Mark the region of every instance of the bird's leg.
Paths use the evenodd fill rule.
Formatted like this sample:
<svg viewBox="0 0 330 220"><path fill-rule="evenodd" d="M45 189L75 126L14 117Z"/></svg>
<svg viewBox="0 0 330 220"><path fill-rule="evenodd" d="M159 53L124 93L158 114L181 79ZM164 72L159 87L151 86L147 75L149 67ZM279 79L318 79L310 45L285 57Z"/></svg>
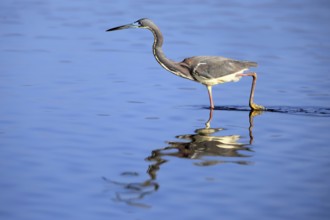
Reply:
<svg viewBox="0 0 330 220"><path fill-rule="evenodd" d="M249 72L251 73L242 74L238 74L238 76L252 76L253 79L251 89L249 103L250 108L253 110L263 110L266 108L260 105L255 104L254 101L254 92L257 78L257 74L254 72Z"/></svg>
<svg viewBox="0 0 330 220"><path fill-rule="evenodd" d="M210 108L209 117L208 121L205 123L206 128L210 128L210 123L212 119L213 115L213 110L214 109Z"/></svg>
<svg viewBox="0 0 330 220"><path fill-rule="evenodd" d="M208 93L210 102L210 109L214 109L214 105L212 95L212 86L207 86Z"/></svg>

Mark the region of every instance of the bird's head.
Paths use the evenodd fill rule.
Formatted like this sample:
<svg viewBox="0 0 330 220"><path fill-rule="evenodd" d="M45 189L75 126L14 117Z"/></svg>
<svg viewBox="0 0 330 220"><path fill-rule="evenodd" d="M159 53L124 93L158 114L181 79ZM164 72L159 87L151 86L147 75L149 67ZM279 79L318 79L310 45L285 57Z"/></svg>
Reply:
<svg viewBox="0 0 330 220"><path fill-rule="evenodd" d="M107 30L108 31L112 31L125 29L132 28L146 28L150 27L147 25L153 22L152 21L146 18L141 18L143 19L140 19L130 24L128 24L112 28Z"/></svg>

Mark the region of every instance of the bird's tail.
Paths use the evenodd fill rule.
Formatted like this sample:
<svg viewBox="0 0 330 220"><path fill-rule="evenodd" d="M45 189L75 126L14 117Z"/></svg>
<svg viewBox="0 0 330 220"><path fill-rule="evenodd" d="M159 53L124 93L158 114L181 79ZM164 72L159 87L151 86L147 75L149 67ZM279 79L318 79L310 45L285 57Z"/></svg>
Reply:
<svg viewBox="0 0 330 220"><path fill-rule="evenodd" d="M256 67L259 65L255 62L249 61L245 61L245 64L249 67Z"/></svg>

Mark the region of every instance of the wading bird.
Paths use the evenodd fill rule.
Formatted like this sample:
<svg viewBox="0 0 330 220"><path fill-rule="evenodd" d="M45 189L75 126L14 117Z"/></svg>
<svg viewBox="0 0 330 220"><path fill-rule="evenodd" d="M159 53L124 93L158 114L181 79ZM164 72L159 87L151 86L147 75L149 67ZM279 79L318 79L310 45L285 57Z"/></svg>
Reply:
<svg viewBox="0 0 330 220"><path fill-rule="evenodd" d="M214 109L214 105L212 95L212 86L218 84L228 82L235 82L244 76L252 76L253 78L249 101L249 105L252 110L262 110L265 108L254 103L254 92L257 76L256 72L243 73L251 67L256 67L258 63L247 61L240 61L218 56L196 56L187 58L180 62L176 62L166 58L162 50L163 40L163 36L159 28L149 19L143 18L131 24L124 25L109 29L106 31L112 31L133 28L141 28L148 29L154 34L153 52L154 56L159 64L168 71L180 77L201 83L207 87L211 109Z"/></svg>

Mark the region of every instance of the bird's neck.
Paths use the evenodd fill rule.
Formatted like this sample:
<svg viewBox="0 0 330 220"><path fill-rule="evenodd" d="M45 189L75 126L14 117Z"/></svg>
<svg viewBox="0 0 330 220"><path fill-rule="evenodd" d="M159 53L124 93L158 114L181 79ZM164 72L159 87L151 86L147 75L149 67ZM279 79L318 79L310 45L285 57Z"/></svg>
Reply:
<svg viewBox="0 0 330 220"><path fill-rule="evenodd" d="M186 78L188 78L183 75L186 75L190 73L183 73L185 74L182 73L187 71L187 70L180 66L180 64L169 59L165 56L162 49L163 41L163 37L161 31L157 28L159 27L152 27L154 28L150 29L154 36L153 51L153 53L157 61L162 67L176 75Z"/></svg>
<svg viewBox="0 0 330 220"><path fill-rule="evenodd" d="M162 49L163 41L163 36L160 30L157 27L157 30L151 29L152 32L154 36L153 51L153 53L158 63L167 70L172 72L174 62L167 58L164 54Z"/></svg>

